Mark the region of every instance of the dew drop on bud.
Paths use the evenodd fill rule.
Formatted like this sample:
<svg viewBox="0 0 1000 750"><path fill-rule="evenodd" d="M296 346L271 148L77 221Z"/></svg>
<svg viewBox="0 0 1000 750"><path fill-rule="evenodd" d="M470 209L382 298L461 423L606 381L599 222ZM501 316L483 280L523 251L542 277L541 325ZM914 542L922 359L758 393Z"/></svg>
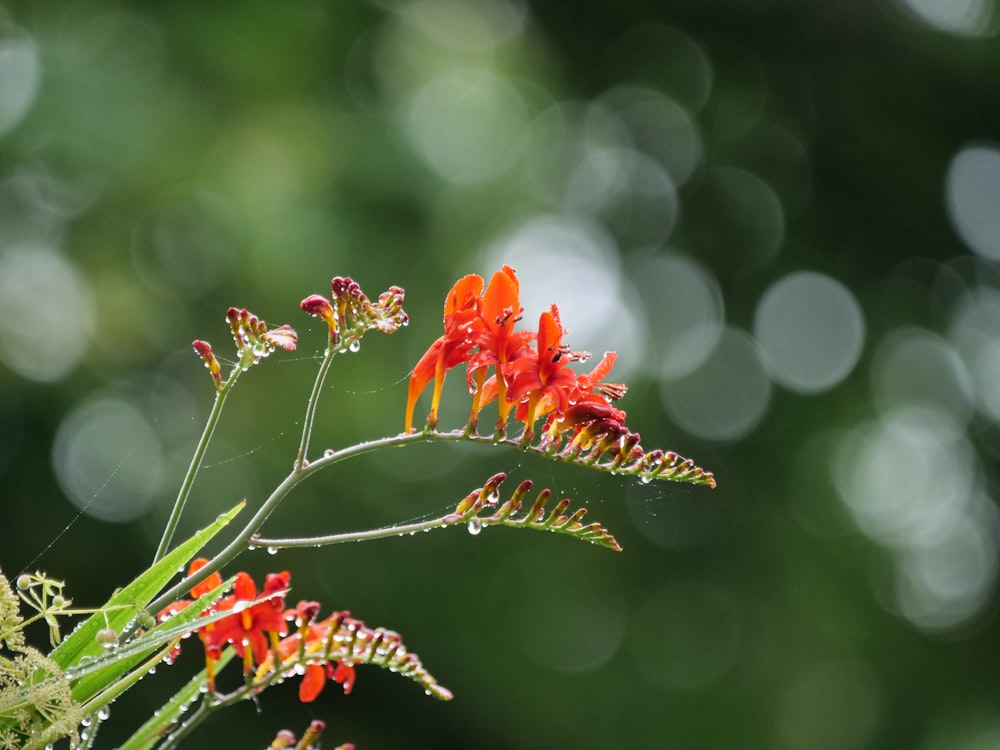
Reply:
<svg viewBox="0 0 1000 750"><path fill-rule="evenodd" d="M482 530L483 526L481 522L478 518L472 518L468 523L467 528L469 533L473 535L478 535Z"/></svg>

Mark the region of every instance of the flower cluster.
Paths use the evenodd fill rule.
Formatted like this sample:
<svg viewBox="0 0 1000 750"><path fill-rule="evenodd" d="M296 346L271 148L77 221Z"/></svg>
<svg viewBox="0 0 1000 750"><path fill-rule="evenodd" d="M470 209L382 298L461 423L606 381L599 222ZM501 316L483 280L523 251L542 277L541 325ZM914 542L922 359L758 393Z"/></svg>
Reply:
<svg viewBox="0 0 1000 750"><path fill-rule="evenodd" d="M331 282L332 292L330 301L321 295L313 294L302 300L300 306L303 311L326 322L329 330L329 338L332 349L356 351L362 335L368 330L378 330L389 335L408 323L408 315L403 311L404 290L394 285L381 294L374 303L363 293L359 285L349 277L334 277Z"/></svg>
<svg viewBox="0 0 1000 750"><path fill-rule="evenodd" d="M268 329L267 323L244 308L229 307L226 317L236 345L239 360L234 374L251 366L270 354L277 348L292 352L296 349L298 333L288 325ZM191 344L196 353L203 361L214 381L217 389L221 389L225 384L221 370L221 366L210 344L202 340L196 340Z"/></svg>
<svg viewBox="0 0 1000 750"><path fill-rule="evenodd" d="M319 604L302 602L295 609L285 610L285 598L290 582L289 571L267 574L263 589L259 593L253 578L242 570L235 577L232 594L222 598L202 614L232 611L231 615L205 624L196 631L205 648L207 684L210 691L215 691L215 668L225 646L230 646L243 661L245 675L252 676L256 665L262 665L258 677L276 663L280 664L293 654L298 654L302 628L286 638L289 622L302 622L310 611L308 625L318 612ZM325 683L327 676L344 685L346 693L350 691L354 680L353 667L338 662L330 664L323 660L309 665L300 695L304 703L315 699ZM199 598L223 585L221 575L217 571L191 589L192 600L180 600L161 613L160 618L165 619L192 604ZM189 576L201 569L209 561L199 557L190 564ZM320 638L322 628L318 625L314 638ZM314 674L318 668L323 674Z"/></svg>
<svg viewBox="0 0 1000 750"><path fill-rule="evenodd" d="M473 395L470 425L474 429L481 409L495 399L498 403L498 432L503 433L511 414L523 424L527 441L534 437L534 425L541 417L547 417L543 430L547 441L556 441L569 429L575 437L590 443L606 435L616 439L630 434L624 424L625 413L610 404L625 395L625 385L602 382L613 366L617 354L609 351L589 374L577 374L570 364L587 360L591 354L573 351L562 341L567 332L562 326L556 303L540 315L537 331L514 330L524 311L519 302L519 286L514 269L506 265L485 285L480 275L467 275L454 284L445 301L444 332L430 347L414 367L409 383L406 422L406 432L412 431L413 412L418 398L431 380L435 381L428 426L436 426L441 391L447 370L465 363L467 383Z"/></svg>

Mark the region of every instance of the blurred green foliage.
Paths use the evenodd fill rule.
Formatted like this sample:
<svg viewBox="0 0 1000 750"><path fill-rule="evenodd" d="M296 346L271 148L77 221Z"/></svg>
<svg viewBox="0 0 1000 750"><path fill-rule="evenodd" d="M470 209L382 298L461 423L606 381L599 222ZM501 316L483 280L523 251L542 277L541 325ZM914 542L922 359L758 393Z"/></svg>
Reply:
<svg viewBox="0 0 1000 750"><path fill-rule="evenodd" d="M40 568L65 579L76 603L98 602L148 564L213 391L188 343L202 337L226 353L225 309L233 304L300 330L300 351L254 368L231 399L180 533L198 528L243 497L257 504L290 467L324 329L296 306L336 275L352 275L371 296L393 283L406 288L411 326L335 362L313 445L341 445L401 430L408 369L439 332L442 298L456 277L514 262L528 291L524 326L557 300L575 348L615 349L631 391L621 404L646 448L674 449L717 474L719 489L639 485L502 451L435 445L361 458L297 489L268 526L269 535L361 529L441 512L499 470L585 502L626 548L620 555L565 540L493 529L475 536L453 531L341 548L245 555L248 570L291 569L294 594L399 631L457 700L439 705L392 675L362 669L354 693L300 706L290 685L209 724L198 743L262 748L278 730L326 718L330 740L366 747L716 747L973 750L1000 743L996 605L1000 302L999 13L994 1L593 3L418 0L376 3L153 3L93 1L0 6L0 517L4 571ZM190 646L184 660L118 701L100 737L110 746L181 683L199 655ZM458 426L468 405L456 373L446 394L445 426Z"/></svg>

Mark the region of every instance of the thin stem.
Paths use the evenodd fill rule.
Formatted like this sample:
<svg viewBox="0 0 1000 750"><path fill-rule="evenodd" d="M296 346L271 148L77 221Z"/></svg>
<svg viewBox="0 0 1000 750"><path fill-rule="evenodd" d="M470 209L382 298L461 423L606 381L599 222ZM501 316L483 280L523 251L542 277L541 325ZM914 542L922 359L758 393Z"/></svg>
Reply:
<svg viewBox="0 0 1000 750"><path fill-rule="evenodd" d="M156 564L167 552L177 527L207 449L219 420L226 399L242 369L239 365L232 373L229 378L216 392L216 396L205 426L180 487L178 494L162 535L160 542L151 564Z"/></svg>
<svg viewBox="0 0 1000 750"><path fill-rule="evenodd" d="M332 361L336 353L332 340L329 340L307 404L303 422L303 430L294 466L300 470L308 461L307 454L320 394Z"/></svg>
<svg viewBox="0 0 1000 750"><path fill-rule="evenodd" d="M362 443L328 454L317 460L294 468L277 486L253 516L227 546L218 553L205 565L193 574L175 584L147 606L148 611L158 612L183 595L192 587L233 560L251 544L251 539L258 531L266 519L297 484L319 470L352 457L384 448L412 443L449 439L442 433L426 431L417 433L405 433Z"/></svg>
<svg viewBox="0 0 1000 750"><path fill-rule="evenodd" d="M419 531L426 531L451 525L441 517L426 521L395 525L359 532L351 532L313 537L293 538L276 538L252 537L251 541L256 546L265 547L269 549L320 546L351 542L363 541L415 533Z"/></svg>

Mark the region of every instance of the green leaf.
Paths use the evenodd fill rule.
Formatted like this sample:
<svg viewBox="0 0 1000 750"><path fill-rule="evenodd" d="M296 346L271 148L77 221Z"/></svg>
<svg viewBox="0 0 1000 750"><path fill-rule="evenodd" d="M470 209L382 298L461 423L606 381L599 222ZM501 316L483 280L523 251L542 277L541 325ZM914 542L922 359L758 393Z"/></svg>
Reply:
<svg viewBox="0 0 1000 750"><path fill-rule="evenodd" d="M186 709L201 695L207 679L206 671L203 669L188 681L170 700L159 709L121 746L118 750L149 750L178 722ZM234 657L235 653L232 648L226 648L216 663L216 670L220 670Z"/></svg>
<svg viewBox="0 0 1000 750"><path fill-rule="evenodd" d="M230 616L233 612L226 610L202 617L202 613L232 585L233 578L214 589L146 633L120 646L115 647L66 671L67 676L73 683L73 698L81 702L89 701L121 675L131 669L155 649L179 639L208 624ZM263 600L284 594L283 592L275 592L259 599Z"/></svg>
<svg viewBox="0 0 1000 750"><path fill-rule="evenodd" d="M103 655L106 651L96 638L98 631L109 627L119 634L143 611L146 606L193 556L213 538L246 504L242 502L231 510L219 516L217 520L180 545L125 587L116 591L104 606L75 629L51 654L51 658L65 670L79 666L83 662ZM129 667L124 665L120 670L108 671L106 687Z"/></svg>

